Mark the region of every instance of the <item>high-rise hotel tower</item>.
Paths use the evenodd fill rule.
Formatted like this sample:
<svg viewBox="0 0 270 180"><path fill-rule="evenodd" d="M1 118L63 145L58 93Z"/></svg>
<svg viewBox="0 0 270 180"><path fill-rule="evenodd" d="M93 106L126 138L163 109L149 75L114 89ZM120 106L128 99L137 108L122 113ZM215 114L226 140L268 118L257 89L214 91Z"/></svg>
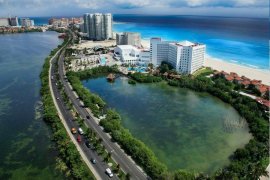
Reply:
<svg viewBox="0 0 270 180"><path fill-rule="evenodd" d="M113 36L112 27L113 19L112 14L108 13L106 14L102 14L98 13L92 14L87 13L85 14L84 15L84 30L87 35L88 38L94 40L102 40L111 39Z"/></svg>
<svg viewBox="0 0 270 180"><path fill-rule="evenodd" d="M162 41L161 38L152 38L150 42L150 62L152 62L154 66L159 66L162 62L163 61L170 63L175 69L177 71L184 74L191 74L193 73L202 67L203 67L205 59L205 55L206 45L197 43L193 43L188 41L177 42L171 41Z"/></svg>

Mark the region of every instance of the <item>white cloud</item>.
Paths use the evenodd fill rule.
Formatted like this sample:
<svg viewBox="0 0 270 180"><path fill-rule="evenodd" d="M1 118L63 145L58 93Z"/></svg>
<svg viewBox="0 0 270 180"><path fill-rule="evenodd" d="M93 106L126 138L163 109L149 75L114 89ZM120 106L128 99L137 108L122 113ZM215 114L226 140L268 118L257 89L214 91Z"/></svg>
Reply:
<svg viewBox="0 0 270 180"><path fill-rule="evenodd" d="M209 9L208 12L210 16L214 8L221 8L226 9L231 12L234 11L238 11L242 9L250 12L250 16L256 15L258 8L262 8L265 16L266 14L265 7L269 7L269 3L268 0L179 0L112 0L0 0L0 16L5 15L11 12L13 14L18 13L27 15L29 14L31 15L39 12L47 15L56 14L62 15L63 13L67 14L68 13L73 15L77 13L92 12L98 11L100 12L125 13L141 13L169 14L177 12L182 13L184 9L189 9L192 13L197 10L199 15L200 9ZM224 12L220 12L220 15L226 15L226 14L221 14ZM231 15L231 13L227 14L228 15ZM254 11L256 8L256 12Z"/></svg>
<svg viewBox="0 0 270 180"><path fill-rule="evenodd" d="M206 4L210 1L206 0L186 0L187 5L192 7L195 6L201 6Z"/></svg>

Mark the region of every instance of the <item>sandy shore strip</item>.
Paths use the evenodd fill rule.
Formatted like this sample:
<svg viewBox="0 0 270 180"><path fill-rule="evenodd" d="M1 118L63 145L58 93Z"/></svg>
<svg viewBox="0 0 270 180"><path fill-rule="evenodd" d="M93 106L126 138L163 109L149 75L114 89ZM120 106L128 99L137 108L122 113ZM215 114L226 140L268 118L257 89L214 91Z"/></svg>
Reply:
<svg viewBox="0 0 270 180"><path fill-rule="evenodd" d="M81 50L85 48L93 48L97 46L101 46L106 47L115 46L116 44L116 40L112 40L98 41L83 40L82 43L78 44L76 44L73 46L72 47L77 49L81 49Z"/></svg>
<svg viewBox="0 0 270 180"><path fill-rule="evenodd" d="M245 76L251 79L262 80L262 84L263 83L267 85L270 85L270 69L268 70L262 70L233 63L227 62L217 58L212 57L208 55L206 55L205 64L206 67L210 67L213 69L220 71L224 71L228 73L233 72L234 72L241 76ZM114 40L110 40L106 41L99 41L95 42L91 41L85 41L82 43L78 45L76 45L76 48L82 49L87 48L92 48L99 45L107 47L110 46L116 45L116 41ZM141 43L143 47L149 49L150 47L150 40L148 39L143 39L142 38Z"/></svg>
<svg viewBox="0 0 270 180"><path fill-rule="evenodd" d="M141 39L141 45L145 48L150 49L150 40L145 39Z"/></svg>
<svg viewBox="0 0 270 180"><path fill-rule="evenodd" d="M222 71L222 70L228 73L232 72L236 72L237 74L241 76L245 76L251 79L262 80L262 84L263 83L267 85L270 85L270 69L268 70L262 70L237 64L224 61L223 61L220 59L212 57L208 55L206 55L205 64L205 66L210 67L213 69L220 71ZM149 48L150 46L150 41L147 39L143 39L142 38L141 43L145 48Z"/></svg>
<svg viewBox="0 0 270 180"><path fill-rule="evenodd" d="M210 67L213 69L220 71L222 71L222 70L228 73L233 72L234 72L241 76L245 76L251 79L262 80L262 83L268 85L270 85L270 70L262 70L244 66L228 62L220 60L221 59L214 58L207 55L205 61L205 66Z"/></svg>

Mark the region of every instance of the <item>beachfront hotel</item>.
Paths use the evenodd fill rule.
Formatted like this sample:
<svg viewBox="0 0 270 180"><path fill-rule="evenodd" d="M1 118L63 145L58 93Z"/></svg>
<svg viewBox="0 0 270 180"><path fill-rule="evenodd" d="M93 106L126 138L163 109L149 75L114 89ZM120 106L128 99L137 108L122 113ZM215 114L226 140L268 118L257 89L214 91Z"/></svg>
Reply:
<svg viewBox="0 0 270 180"><path fill-rule="evenodd" d="M34 20L32 20L28 18L22 18L20 19L21 25L21 26L26 27L33 27L34 25Z"/></svg>
<svg viewBox="0 0 270 180"><path fill-rule="evenodd" d="M116 44L119 45L131 45L139 47L141 47L141 34L136 32L124 32L122 33L116 33Z"/></svg>
<svg viewBox="0 0 270 180"><path fill-rule="evenodd" d="M109 13L105 14L98 13L92 14L87 13L83 15L84 23L84 32L87 33L87 37L90 39L95 40L105 40L110 39L113 37L112 24L113 21L112 14Z"/></svg>
<svg viewBox="0 0 270 180"><path fill-rule="evenodd" d="M150 56L150 51L147 49L145 49L130 45L119 45L114 49L115 57L115 58L119 59L123 64L136 65L147 65L149 64Z"/></svg>
<svg viewBox="0 0 270 180"><path fill-rule="evenodd" d="M18 18L16 15L15 17L11 17L7 18L8 17L0 18L0 27L16 26L19 26L18 19Z"/></svg>
<svg viewBox="0 0 270 180"><path fill-rule="evenodd" d="M150 42L150 63L151 61L155 67L159 66L163 60L164 61L170 63L176 70L177 71L184 74L191 74L202 67L203 67L205 58L205 53L206 45L197 43L193 43L188 41L177 42L173 41L162 41L161 38L152 38Z"/></svg>

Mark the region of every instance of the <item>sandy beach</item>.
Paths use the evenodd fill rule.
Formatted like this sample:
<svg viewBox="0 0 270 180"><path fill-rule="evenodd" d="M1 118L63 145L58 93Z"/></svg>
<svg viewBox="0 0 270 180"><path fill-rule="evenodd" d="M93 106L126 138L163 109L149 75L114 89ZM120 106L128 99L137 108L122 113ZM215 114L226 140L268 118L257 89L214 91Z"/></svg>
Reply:
<svg viewBox="0 0 270 180"><path fill-rule="evenodd" d="M82 41L82 43L74 45L73 48L80 49L88 48L92 48L97 46L101 46L106 47L114 46L116 45L116 41L114 40L107 40L105 41Z"/></svg>
<svg viewBox="0 0 270 180"><path fill-rule="evenodd" d="M270 70L262 70L237 64L224 61L223 60L206 55L205 64L206 67L210 67L213 69L220 71L224 71L228 73L232 72L236 72L237 74L241 76L243 75L251 79L262 80L262 84L263 83L267 85L270 85ZM108 41L100 41L96 42L90 41L86 41L80 44L81 45L76 45L76 48L80 49L84 49L85 47L90 48L94 47L98 45L104 46L106 47L111 46L116 44L115 40L112 40ZM144 48L149 49L150 47L150 40L146 39L141 39L141 43Z"/></svg>
<svg viewBox="0 0 270 180"><path fill-rule="evenodd" d="M217 58L211 57L208 55L206 55L205 64L205 66L210 67L213 69L220 71L222 71L222 70L229 73L231 72L235 72L239 75L241 76L243 75L251 79L262 80L262 84L263 83L267 85L270 85L270 70L262 70L250 67L240 65L233 63L227 62ZM150 44L149 40L145 39L142 39L141 44L144 46L142 47L149 48L150 46Z"/></svg>
<svg viewBox="0 0 270 180"><path fill-rule="evenodd" d="M244 66L228 62L220 60L221 59L214 58L207 55L205 61L205 66L210 67L213 69L220 71L222 71L222 70L229 73L230 72L235 72L239 75L241 76L243 75L251 79L262 80L262 84L263 83L267 85L270 85L270 70L262 70Z"/></svg>
<svg viewBox="0 0 270 180"><path fill-rule="evenodd" d="M144 48L149 49L150 47L150 40L145 39L141 39L141 44Z"/></svg>

